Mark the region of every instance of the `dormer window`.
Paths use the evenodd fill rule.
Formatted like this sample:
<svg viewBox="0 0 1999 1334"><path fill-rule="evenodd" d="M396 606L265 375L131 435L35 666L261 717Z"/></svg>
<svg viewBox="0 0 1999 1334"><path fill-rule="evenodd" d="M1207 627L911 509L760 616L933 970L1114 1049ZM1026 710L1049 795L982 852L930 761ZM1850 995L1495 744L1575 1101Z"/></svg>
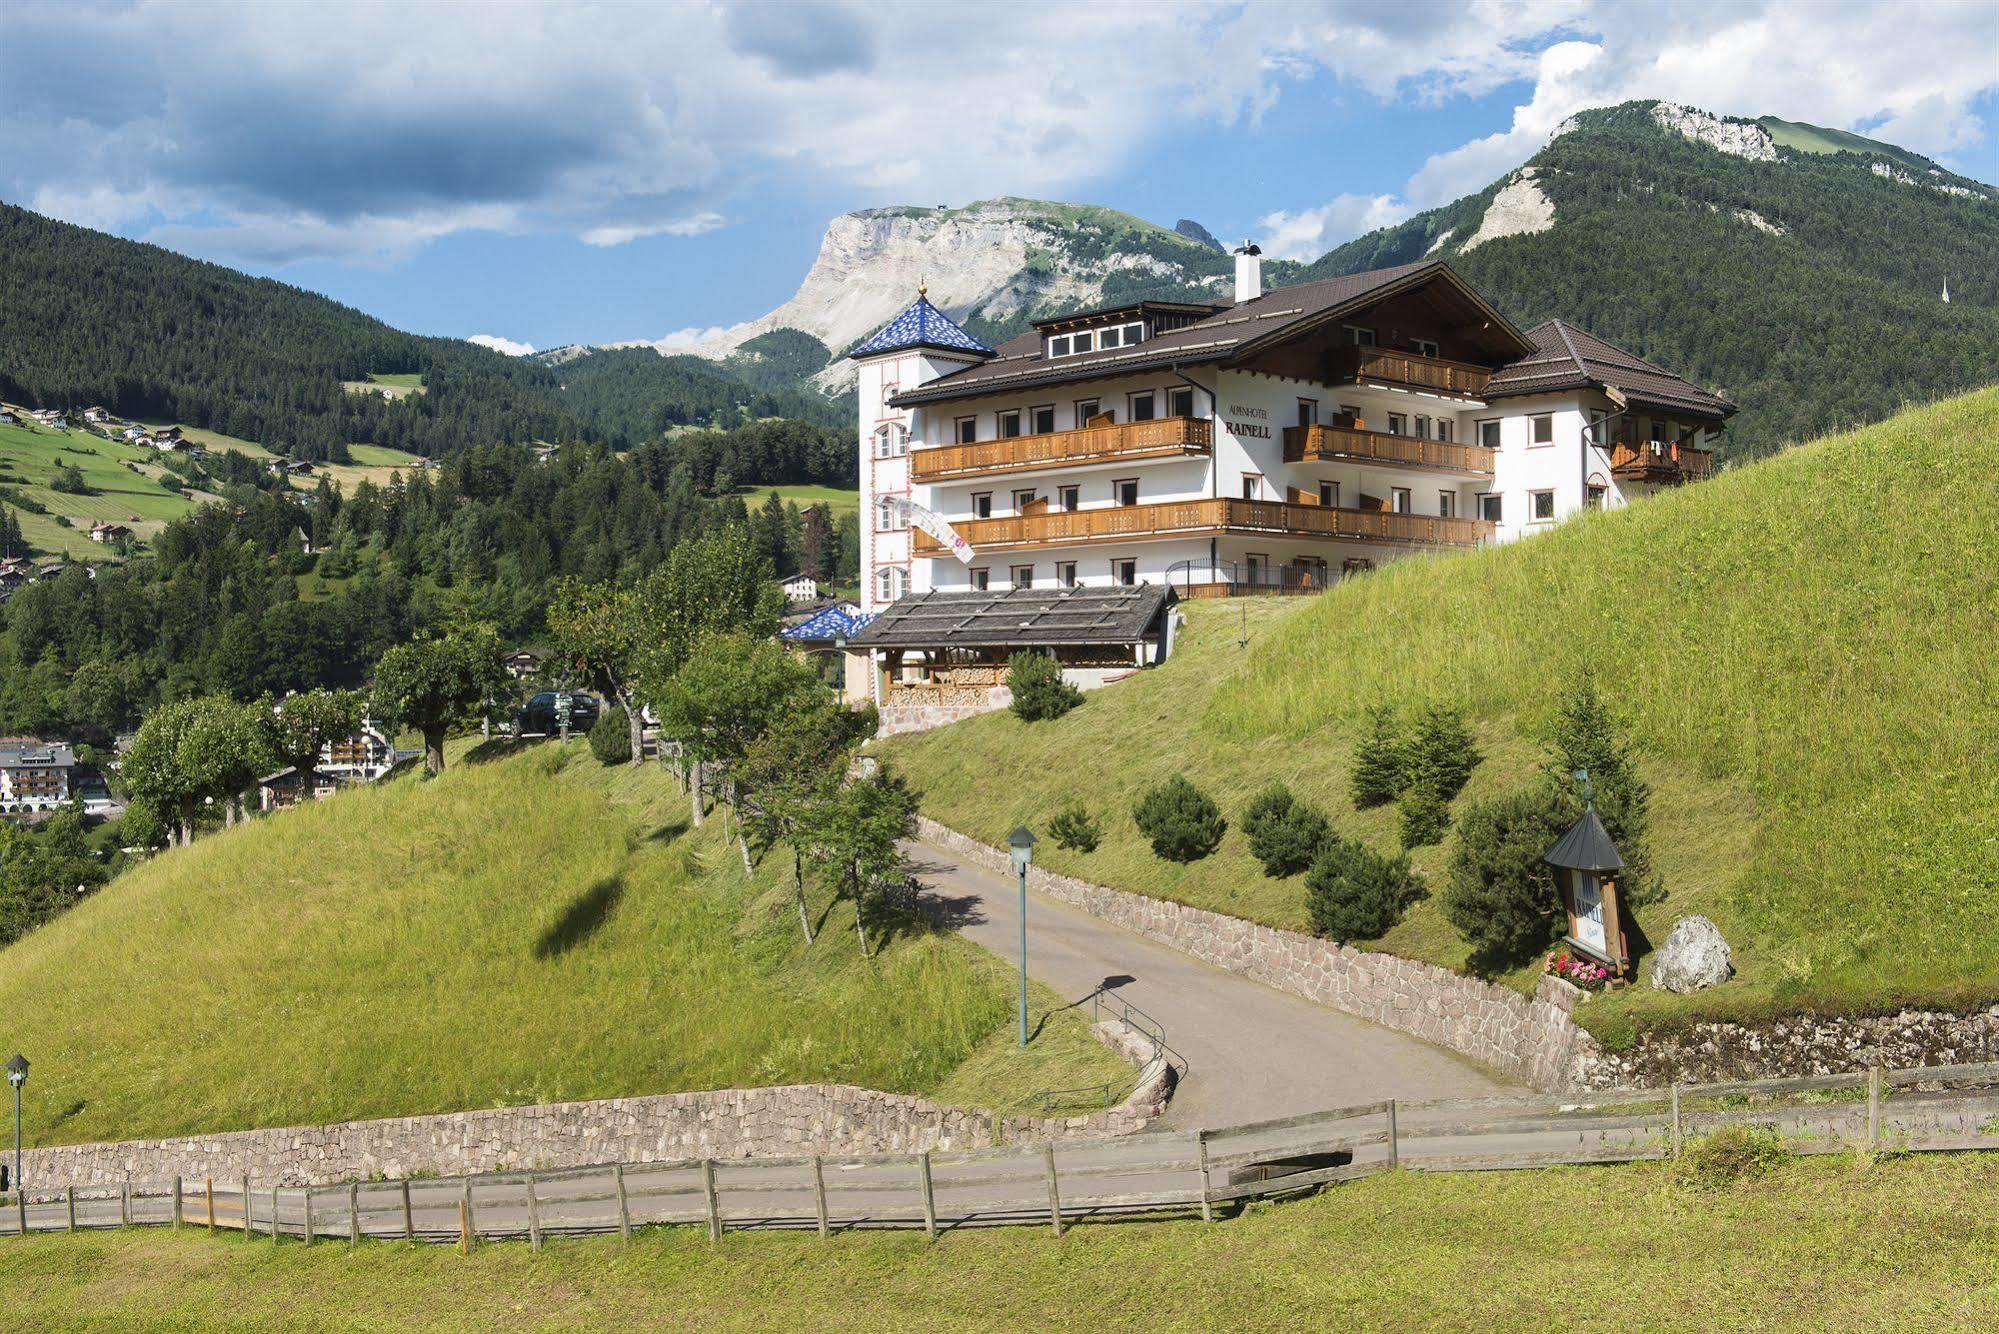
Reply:
<svg viewBox="0 0 1999 1334"><path fill-rule="evenodd" d="M1107 351L1137 345L1144 337L1143 321L1124 323L1051 336L1047 341L1047 357L1052 358L1072 356L1097 351Z"/></svg>

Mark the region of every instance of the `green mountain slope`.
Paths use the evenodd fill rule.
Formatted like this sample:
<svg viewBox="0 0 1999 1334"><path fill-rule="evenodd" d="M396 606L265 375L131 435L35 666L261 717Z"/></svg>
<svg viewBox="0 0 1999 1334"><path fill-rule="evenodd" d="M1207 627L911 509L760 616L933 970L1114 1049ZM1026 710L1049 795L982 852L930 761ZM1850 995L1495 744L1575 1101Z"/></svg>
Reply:
<svg viewBox="0 0 1999 1334"><path fill-rule="evenodd" d="M1464 248L1509 177L1482 192L1341 246L1307 268L1305 276L1320 277L1409 261L1435 251L1523 327L1557 315L1724 393L1743 408L1721 441L1724 456L1742 458L1888 414L1900 407L1991 383L1999 365L1999 191L1962 178L1931 174L1928 160L1852 136L1779 123L1774 161L1727 154L1661 126L1646 102L1586 113L1526 165L1554 210L1553 227ZM1952 302L1939 300L1947 280Z"/></svg>
<svg viewBox="0 0 1999 1334"><path fill-rule="evenodd" d="M900 934L873 960L858 953L850 908L813 887L825 930L811 947L800 944L786 867L771 863L750 880L718 828L684 832L685 802L658 768L603 770L578 746L454 766L437 782L392 781L209 837L146 863L0 953L0 1006L11 1043L35 1063L24 1110L29 1143L75 1142L704 1088L827 1081L1009 1103L1034 1090L1119 1078L1128 1067L1088 1037L1078 1012L1056 1009L1047 1044L1023 1061L980 1061L985 1077L961 1081L953 1071L986 1045L1006 1046L1013 1009L1005 966L952 934Z"/></svg>
<svg viewBox="0 0 1999 1334"><path fill-rule="evenodd" d="M1325 805L1337 828L1391 850L1394 811L1353 812L1345 787L1351 748L1371 703L1462 705L1488 754L1461 803L1518 788L1534 771L1556 695L1585 667L1628 723L1655 791L1652 845L1670 897L1639 916L1654 943L1685 913L1710 914L1736 948L1737 980L1685 999L1640 986L1587 1007L1586 1021L1605 1033L1702 1014L1991 1002L1999 991L1999 725L1999 533L1989 515L1999 457L1999 389L1989 389L1794 450L1682 491L1567 523L1552 533L1467 556L1403 560L1310 600L1191 604L1182 648L1163 668L1099 693L1061 721L1028 725L1002 714L886 744L935 818L996 841L1023 820L1039 828L1071 796L1099 814L1107 834L1097 853L1038 850L1057 871L1290 927L1305 926L1302 880L1267 880L1233 828L1218 855L1182 868L1154 859L1129 818L1135 796L1178 769L1215 795L1236 825L1251 793L1275 777ZM1376 947L1459 967L1467 955L1434 900L1420 904ZM1439 882L1449 844L1417 859Z"/></svg>

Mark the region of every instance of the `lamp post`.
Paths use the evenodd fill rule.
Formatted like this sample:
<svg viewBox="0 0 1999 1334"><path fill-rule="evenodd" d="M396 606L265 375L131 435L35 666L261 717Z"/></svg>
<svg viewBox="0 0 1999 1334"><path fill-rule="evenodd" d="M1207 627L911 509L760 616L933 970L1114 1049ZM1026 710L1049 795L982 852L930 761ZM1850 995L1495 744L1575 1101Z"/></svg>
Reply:
<svg viewBox="0 0 1999 1334"><path fill-rule="evenodd" d="M5 1065L6 1075L13 1092L14 1112L14 1185L16 1192L24 1191L24 1186L21 1177L21 1090L29 1070L29 1062L17 1052Z"/></svg>
<svg viewBox="0 0 1999 1334"><path fill-rule="evenodd" d="M1027 875L1032 859L1032 849L1037 840L1025 826L1020 826L1010 835L1008 841L1013 865L1017 873L1019 890L1020 962L1019 1044L1023 1049L1028 1043L1027 966Z"/></svg>

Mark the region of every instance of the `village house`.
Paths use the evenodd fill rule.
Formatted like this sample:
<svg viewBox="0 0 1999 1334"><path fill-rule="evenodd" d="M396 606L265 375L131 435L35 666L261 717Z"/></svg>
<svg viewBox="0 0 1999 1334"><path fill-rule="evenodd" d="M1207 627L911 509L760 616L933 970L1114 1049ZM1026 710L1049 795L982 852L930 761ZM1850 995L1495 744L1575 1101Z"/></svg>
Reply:
<svg viewBox="0 0 1999 1334"><path fill-rule="evenodd" d="M68 747L59 743L17 737L0 739L0 814L13 815L41 813L59 808L70 800L76 760Z"/></svg>
<svg viewBox="0 0 1999 1334"><path fill-rule="evenodd" d="M373 782L388 774L406 754L397 750L389 736L370 719L364 718L358 731L351 737L341 741L329 743L322 749L316 774L335 782Z"/></svg>
<svg viewBox="0 0 1999 1334"><path fill-rule="evenodd" d="M112 522L93 525L89 531L90 540L100 543L111 543L132 537L134 530L122 524Z"/></svg>
<svg viewBox="0 0 1999 1334"><path fill-rule="evenodd" d="M523 646L504 653L501 658L501 665L511 679L522 682L533 680L540 675L543 665L552 655L552 649L540 646Z"/></svg>
<svg viewBox="0 0 1999 1334"><path fill-rule="evenodd" d="M86 422L92 424L103 424L111 421L111 416L105 409L95 406L86 408L82 416Z"/></svg>
<svg viewBox="0 0 1999 1334"><path fill-rule="evenodd" d="M776 580L789 602L794 603L812 602L821 596L821 590L818 581L802 573L795 573Z"/></svg>
<svg viewBox="0 0 1999 1334"><path fill-rule="evenodd" d="M257 779L258 811L265 813L292 808L307 800L324 799L338 790L339 782L314 767L302 772L291 766Z"/></svg>

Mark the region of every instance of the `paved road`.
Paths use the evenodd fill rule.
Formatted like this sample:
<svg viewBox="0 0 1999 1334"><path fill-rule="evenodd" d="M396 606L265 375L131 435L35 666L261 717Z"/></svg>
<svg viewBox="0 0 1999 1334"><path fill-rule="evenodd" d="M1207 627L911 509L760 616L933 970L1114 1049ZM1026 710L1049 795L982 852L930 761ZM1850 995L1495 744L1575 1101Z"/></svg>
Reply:
<svg viewBox="0 0 1999 1334"><path fill-rule="evenodd" d="M1215 1127L1383 1100L1488 1097L1523 1091L1448 1051L1219 969L1030 890L1028 962L1030 974L1073 1002L1084 1002L1102 986L1156 1018L1187 1067L1164 1124L1181 1128ZM908 844L912 861L938 912L975 942L1008 960L1018 958L1018 887L1012 877L969 864L933 844Z"/></svg>

